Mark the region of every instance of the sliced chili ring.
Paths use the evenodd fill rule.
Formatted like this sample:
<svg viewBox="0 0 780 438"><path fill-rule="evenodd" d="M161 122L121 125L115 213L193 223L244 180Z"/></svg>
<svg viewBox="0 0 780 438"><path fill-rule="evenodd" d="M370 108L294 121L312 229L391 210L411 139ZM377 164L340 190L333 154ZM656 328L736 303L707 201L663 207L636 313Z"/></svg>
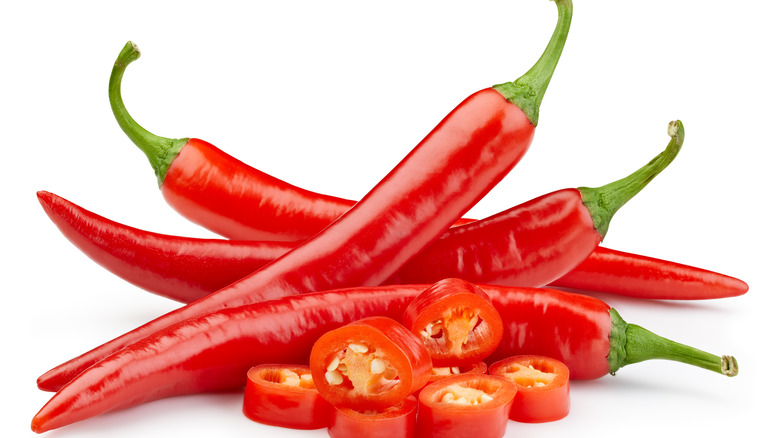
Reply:
<svg viewBox="0 0 780 438"><path fill-rule="evenodd" d="M507 358L493 363L489 368L489 374L505 378L514 382L517 387L517 394L510 415L510 419L520 422L531 423L539 423L560 420L568 415L570 408L570 400L569 369L565 364L555 359L543 356L529 355L523 355Z"/></svg>
<svg viewBox="0 0 780 438"><path fill-rule="evenodd" d="M335 406L357 410L381 410L398 404L427 383L431 373L432 366L429 354L420 341L401 324L392 319L384 317L371 317L356 321L326 333L316 341L311 351L310 364L315 385L325 399Z"/></svg>
<svg viewBox="0 0 780 438"><path fill-rule="evenodd" d="M503 326L500 315L493 306L487 294L477 286L458 278L450 278L439 281L416 297L408 306L403 317L403 323L413 333L418 336L429 351L433 363L436 367L469 365L480 361L489 356L499 346L503 333Z"/></svg>
<svg viewBox="0 0 780 438"><path fill-rule="evenodd" d="M304 365L287 365L265 364L253 367L248 372L243 404L243 412L250 419L257 422L270 425L296 429L317 429L327 427L331 417L333 408L319 393L314 385L309 367Z"/></svg>
<svg viewBox="0 0 780 438"><path fill-rule="evenodd" d="M463 374L434 382L426 386L420 393L418 402L417 438L474 438L498 438L503 436L506 430L511 406L517 391L515 385L506 379L485 374Z"/></svg>
<svg viewBox="0 0 780 438"><path fill-rule="evenodd" d="M473 364L462 366L440 367L433 367L431 375L428 384L454 376L465 374L487 374L488 368L487 364L482 361Z"/></svg>
<svg viewBox="0 0 780 438"><path fill-rule="evenodd" d="M335 407L333 416L328 429L328 433L331 438L414 438L415 430L417 406L417 399L413 396L409 396L399 404L380 411L360 411L342 407Z"/></svg>

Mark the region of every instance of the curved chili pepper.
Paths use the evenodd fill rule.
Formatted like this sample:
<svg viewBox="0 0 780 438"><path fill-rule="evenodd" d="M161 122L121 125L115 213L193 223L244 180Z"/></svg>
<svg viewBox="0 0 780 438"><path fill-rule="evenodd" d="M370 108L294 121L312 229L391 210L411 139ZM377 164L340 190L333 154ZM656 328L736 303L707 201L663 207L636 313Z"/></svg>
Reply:
<svg viewBox="0 0 780 438"><path fill-rule="evenodd" d="M416 297L408 306L403 316L402 323L419 339L429 352L434 366L465 366L481 361L492 353L500 342L503 334L503 327L499 313L492 305L488 296L482 289L459 278L449 278L439 281Z"/></svg>
<svg viewBox="0 0 780 438"><path fill-rule="evenodd" d="M628 177L596 189L566 189L544 195L483 220L448 230L421 253L411 259L384 283L425 283L448 277L465 278L472 282L501 284L515 286L542 286L574 269L583 258L599 259L604 249L595 246L603 237L610 216L597 201L607 197L623 200L634 195L673 160L683 141L683 129L681 123L672 123L677 128L666 150L647 165ZM66 237L95 261L126 280L147 290L183 302L193 301L243 278L298 245L294 242L265 242L175 237L146 232L110 221L48 192L39 192L38 197L45 211ZM733 296L744 292L747 286L739 280L713 273L705 278L694 268L678 266L679 273L689 272L686 276L664 276L665 272L654 272L661 263L649 263L631 270L631 255L625 255L619 264L613 256L601 271L599 263L583 264L591 273L577 283L561 284L570 287L584 286L588 278L594 278L586 289L599 291L609 286L597 281L598 275L616 275L622 268L633 276L635 283L648 284L641 289L649 299L659 278L666 278L662 293L668 296L692 297L695 289L700 298ZM696 278L708 279L704 286L720 285L707 294ZM628 296L633 290L610 285L610 289ZM601 231L595 227L593 217L601 219ZM672 279L688 280L675 284ZM616 201L611 213L621 204Z"/></svg>
<svg viewBox="0 0 780 438"><path fill-rule="evenodd" d="M330 438L414 438L418 400L414 396L410 396L398 405L381 411L374 411L356 410L340 407L335 407L331 423L328 427L328 434Z"/></svg>
<svg viewBox="0 0 780 438"><path fill-rule="evenodd" d="M509 414L517 389L512 382L504 378L483 374L464 374L435 382L425 387L420 394L418 406L418 416L415 436L419 438L470 438L474 437L493 438L500 438L504 436L509 418Z"/></svg>
<svg viewBox="0 0 780 438"><path fill-rule="evenodd" d="M60 389L32 420L32 430L42 432L60 427L103 413L170 396L235 388L244 386L247 370L259 363L307 363L312 344L324 333L353 321L372 316L383 316L399 320L411 300L425 289L426 285L394 285L356 288L291 296L249 305L222 309L168 326L108 356L73 379ZM501 314L505 336L493 357L497 359L524 354L542 355L561 360L570 370L571 379L594 379L616 371L626 365L650 359L668 359L697 366L729 376L737 375L736 361L730 356L719 357L660 337L636 325L628 324L607 304L595 298L551 289L538 289L480 285Z"/></svg>
<svg viewBox="0 0 780 438"><path fill-rule="evenodd" d="M376 186L357 204L315 236L280 258L227 287L160 317L51 370L37 380L41 389L57 389L95 362L133 342L177 322L224 307L237 306L284 296L343 287L380 284L422 248L436 238L467 211L510 171L525 153L533 137L540 102L563 47L571 21L572 7L570 0L557 0L559 20L549 44L539 61L523 76L515 82L481 90L468 97L450 113ZM530 96L524 101L517 95L503 96L516 87ZM132 60L130 54L123 51L118 62L122 64Z"/></svg>
<svg viewBox="0 0 780 438"><path fill-rule="evenodd" d="M288 428L307 430L325 428L330 422L333 411L332 405L322 398L314 385L310 368L304 365L272 364L262 364L251 368L247 373L242 410L247 418L260 423Z"/></svg>
<svg viewBox="0 0 780 438"><path fill-rule="evenodd" d="M326 400L335 406L358 410L382 410L397 405L426 384L431 374L432 366L430 355L421 341L398 321L384 316L374 316L360 319L325 333L312 346L309 362L315 387Z"/></svg>
<svg viewBox="0 0 780 438"><path fill-rule="evenodd" d="M568 415L570 407L570 396L569 371L565 364L557 360L548 357L535 355L521 355L500 360L492 364L489 368L489 374L505 378L515 383L517 391L509 416L510 420L528 423L540 423L560 420Z"/></svg>

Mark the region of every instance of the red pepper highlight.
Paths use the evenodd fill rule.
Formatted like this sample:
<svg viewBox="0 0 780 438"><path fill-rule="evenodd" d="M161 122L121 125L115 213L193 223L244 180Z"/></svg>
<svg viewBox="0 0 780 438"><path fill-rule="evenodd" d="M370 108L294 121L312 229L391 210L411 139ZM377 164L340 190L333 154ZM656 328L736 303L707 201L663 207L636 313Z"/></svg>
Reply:
<svg viewBox="0 0 780 438"><path fill-rule="evenodd" d="M548 48L537 63L522 77L508 86L484 89L469 96L440 122L411 152L356 205L314 237L252 274L214 293L166 314L49 371L38 379L39 388L57 389L90 366L110 354L169 325L225 307L233 307L285 296L353 286L380 284L414 255L448 228L505 176L525 154L535 131L539 103L562 50L571 20L571 3L567 0L557 0L559 21ZM506 97L496 89L506 90L518 87L526 93L533 89L531 101L515 104L518 96ZM122 51L116 64L125 65L132 60L132 52Z"/></svg>
<svg viewBox="0 0 780 438"><path fill-rule="evenodd" d="M482 374L466 374L455 376L432 383L420 392L416 436L420 438L471 438L476 437L499 438L504 436L508 423L510 410L517 390L513 383L503 378Z"/></svg>
<svg viewBox="0 0 780 438"><path fill-rule="evenodd" d="M108 356L73 379L60 389L32 420L32 429L38 433L57 428L104 413L175 395L240 388L246 381L246 372L254 365L264 363L307 363L313 343L325 333L353 321L372 316L383 316L399 320L412 299L428 287L420 284L356 288L291 296L244 306L225 308L166 327ZM626 365L650 359L668 359L690 364L729 376L737 375L736 361L730 356L719 357L657 336L638 326L627 323L605 303L595 298L549 289L516 288L481 285L501 315L505 334L499 348L493 357L497 359L524 354L544 355L560 360L569 367L571 379L594 379L615 371Z"/></svg>
<svg viewBox="0 0 780 438"><path fill-rule="evenodd" d="M423 344L409 331L397 321L383 316L375 316L359 320L325 333L313 346L309 361L315 386L326 400L335 406L358 410L381 410L397 405L427 383L432 369L431 358Z"/></svg>
<svg viewBox="0 0 780 438"><path fill-rule="evenodd" d="M242 409L247 418L260 423L288 428L307 430L325 428L330 422L333 408L331 404L324 400L315 387L313 382L310 367L303 365L273 364L264 364L253 367L248 371Z"/></svg>
<svg viewBox="0 0 780 438"><path fill-rule="evenodd" d="M342 407L334 407L334 413L331 424L327 427L330 438L414 438L418 400L414 396L410 396L398 405L379 411L354 410Z"/></svg>
<svg viewBox="0 0 780 438"><path fill-rule="evenodd" d="M526 355L507 358L492 364L489 368L489 374L508 379L516 384L517 392L509 416L510 420L528 423L540 423L560 420L568 415L570 407L570 399L569 370L562 362L542 356Z"/></svg>
<svg viewBox="0 0 780 438"><path fill-rule="evenodd" d="M500 315L490 302L490 299L482 289L457 277L439 281L416 297L409 305L404 313L402 322L420 341L428 351L435 366L463 366L476 363L487 357L496 349L502 338L503 327Z"/></svg>

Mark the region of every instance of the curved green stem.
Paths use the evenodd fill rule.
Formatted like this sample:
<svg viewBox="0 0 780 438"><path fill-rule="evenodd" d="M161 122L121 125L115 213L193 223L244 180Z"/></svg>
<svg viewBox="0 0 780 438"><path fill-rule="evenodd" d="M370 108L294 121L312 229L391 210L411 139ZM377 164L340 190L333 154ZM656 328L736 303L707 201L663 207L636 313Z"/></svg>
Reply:
<svg viewBox="0 0 780 438"><path fill-rule="evenodd" d="M644 166L627 177L603 186L596 188L580 187L583 203L590 213L597 231L603 240L606 234L611 220L615 213L650 182L674 160L682 146L684 139L684 128L682 123L678 120L669 123L668 130L671 139L665 150Z"/></svg>
<svg viewBox="0 0 780 438"><path fill-rule="evenodd" d="M496 85L492 87L524 112L534 126L538 124L539 108L545 93L561 55L567 38L571 23L573 7L571 0L553 0L557 3L558 19L555 30L545 50L536 63L522 76L514 81Z"/></svg>
<svg viewBox="0 0 780 438"><path fill-rule="evenodd" d="M666 359L688 364L719 373L731 377L738 375L738 365L736 359L731 356L717 356L670 340L657 335L639 326L625 322L615 309L610 309L612 324L610 335L610 350L608 358L610 369L610 373L614 374L617 370L623 366L652 359Z"/></svg>
<svg viewBox="0 0 780 438"><path fill-rule="evenodd" d="M128 113L121 96L121 83L124 72L127 66L140 57L140 52L135 44L128 41L117 58L112 70L109 83L109 99L114 116L122 129L138 148L144 152L153 168L158 180L158 184L162 185L166 174L172 162L189 139L172 139L158 136L151 133L139 125Z"/></svg>

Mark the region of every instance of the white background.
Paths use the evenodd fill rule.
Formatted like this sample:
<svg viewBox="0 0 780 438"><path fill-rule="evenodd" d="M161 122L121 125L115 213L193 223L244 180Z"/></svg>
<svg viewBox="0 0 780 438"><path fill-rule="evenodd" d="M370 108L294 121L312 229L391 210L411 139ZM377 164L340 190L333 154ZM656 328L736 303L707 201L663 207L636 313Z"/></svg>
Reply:
<svg viewBox="0 0 780 438"><path fill-rule="evenodd" d="M168 137L198 137L275 176L316 191L357 199L364 194L460 101L476 90L519 77L540 55L557 20L554 4L540 0L517 1L257 2L6 2L0 15L0 103L2 134L3 249L2 278L3 399L12 404L0 411L0 437L30 437L29 421L50 395L35 388L36 377L53 366L175 307L174 303L138 290L95 265L67 242L45 216L35 197L36 190L49 190L114 220L157 232L206 237L213 235L181 218L164 203L145 157L127 140L112 118L106 91L112 63L127 40L136 41L144 55L127 70L123 91L129 111L150 131ZM535 142L524 159L469 215L481 218L557 188L601 185L628 174L664 148L668 121L682 119L688 135L677 161L616 215L604 245L724 272L747 281L752 289L740 298L700 302L645 301L600 295L628 320L675 340L739 359L742 373L734 379L664 360L631 365L614 376L572 384L572 413L560 422L538 425L511 424L507 436L599 436L612 432L634 437L689 433L725 436L763 424L776 428L777 364L776 315L780 301L774 272L778 263L777 198L778 34L772 30L780 10L776 2L698 1L575 1L575 13L567 47L543 103ZM47 434L53 438L167 436L173 431L195 436L325 437L326 431L301 432L270 428L247 421L240 412L241 392L171 398L85 421Z"/></svg>

